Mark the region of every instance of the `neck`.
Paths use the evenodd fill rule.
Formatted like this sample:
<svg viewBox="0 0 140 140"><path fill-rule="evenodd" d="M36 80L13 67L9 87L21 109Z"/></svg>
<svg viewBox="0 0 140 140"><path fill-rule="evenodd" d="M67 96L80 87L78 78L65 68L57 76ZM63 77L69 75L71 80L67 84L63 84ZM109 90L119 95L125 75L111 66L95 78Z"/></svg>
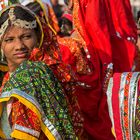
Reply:
<svg viewBox="0 0 140 140"><path fill-rule="evenodd" d="M9 70L10 73L14 72L16 70L17 66L18 65L8 64Z"/></svg>

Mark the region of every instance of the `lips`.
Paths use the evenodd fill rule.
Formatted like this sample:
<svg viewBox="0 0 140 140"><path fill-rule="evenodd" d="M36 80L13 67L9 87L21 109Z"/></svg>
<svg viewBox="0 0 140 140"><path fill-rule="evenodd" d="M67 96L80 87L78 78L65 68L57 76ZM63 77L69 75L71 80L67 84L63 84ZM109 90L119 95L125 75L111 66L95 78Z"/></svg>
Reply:
<svg viewBox="0 0 140 140"><path fill-rule="evenodd" d="M26 52L18 52L15 54L14 55L18 58L26 58L28 55L28 51L24 51Z"/></svg>

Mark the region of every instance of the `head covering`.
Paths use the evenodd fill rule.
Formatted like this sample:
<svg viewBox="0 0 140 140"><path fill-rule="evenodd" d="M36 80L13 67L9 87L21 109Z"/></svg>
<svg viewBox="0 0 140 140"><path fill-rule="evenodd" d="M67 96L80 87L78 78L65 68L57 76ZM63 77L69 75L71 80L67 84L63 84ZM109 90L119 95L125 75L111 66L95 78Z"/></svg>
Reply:
<svg viewBox="0 0 140 140"><path fill-rule="evenodd" d="M43 43L41 47L40 48L36 48L32 51L31 60L41 60L45 62L49 65L56 64L60 63L61 59L61 57L57 40L56 36L56 32L54 28L50 25L54 25L50 23L51 18L49 8L50 7L42 2L42 1L37 0L34 2L32 2L27 5L26 6L30 9L37 15L40 20L44 35Z"/></svg>
<svg viewBox="0 0 140 140"><path fill-rule="evenodd" d="M68 13L64 13L61 18L65 18L72 22L73 18L72 20L72 15Z"/></svg>
<svg viewBox="0 0 140 140"><path fill-rule="evenodd" d="M36 16L35 17L34 13L27 8L17 4L9 6L5 7L7 8L2 7L4 8L0 13L1 24L0 27L0 40L1 40L6 31L9 26L13 25L18 26L22 28L31 29L39 28L39 32L41 33L40 42L39 46L40 45L41 47L43 38L44 35L42 31L42 27L40 22ZM30 14L33 18L33 19L34 20L30 21L23 20L23 16L22 14L22 19L19 18L19 15L17 19L16 15L18 14L14 13L18 11L15 11L16 6L17 7L23 9L25 11ZM7 64L5 59L2 58L4 57L2 52L1 50L0 54L1 52L0 56L1 58L0 60L1 64L0 64L2 71L7 71L8 69L6 65ZM7 19L4 19L3 16L4 15L5 17L5 14L8 10ZM2 64L4 63L5 65Z"/></svg>
<svg viewBox="0 0 140 140"><path fill-rule="evenodd" d="M7 19L4 19L2 20L6 20L5 21L1 23L0 28L0 40L1 40L6 31L8 27L12 25L17 26L22 28L31 29L39 28L39 30L41 34L40 45L42 45L43 35L42 28L41 24L39 20L32 11L27 8L22 6L18 4L14 4L16 5L12 5L7 7L1 11L0 16L1 21L2 19L4 14L5 17L5 14L8 10ZM14 13L18 11L15 9L19 8L26 12L28 15L28 16L27 18L26 16L21 14L21 16L20 14L21 18L20 20L20 17L18 17L17 18L17 13ZM29 16L30 14L30 18L31 18L32 16L32 21L30 20L27 21L26 18L27 20Z"/></svg>

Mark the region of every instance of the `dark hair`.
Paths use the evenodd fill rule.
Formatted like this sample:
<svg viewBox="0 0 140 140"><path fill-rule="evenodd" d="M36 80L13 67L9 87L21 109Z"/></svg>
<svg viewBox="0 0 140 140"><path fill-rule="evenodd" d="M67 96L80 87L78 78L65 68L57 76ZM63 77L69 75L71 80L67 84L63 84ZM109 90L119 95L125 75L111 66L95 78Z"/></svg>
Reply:
<svg viewBox="0 0 140 140"><path fill-rule="evenodd" d="M40 16L40 11L43 11L39 3L37 2L31 2L25 6L27 7L37 15Z"/></svg>
<svg viewBox="0 0 140 140"><path fill-rule="evenodd" d="M29 10L27 9L29 8L23 8L25 7L20 5L16 5L12 7L14 7L14 15L16 16L16 20L17 19L25 20L29 22L35 20L36 20L36 18L34 14ZM3 24L9 17L8 13L9 13L10 8L8 9L1 14L0 19L0 28ZM37 27L34 29L37 35L37 37L40 37L37 39L40 39L41 33L40 27L38 23L37 22ZM9 27L10 25L12 23L9 23Z"/></svg>
<svg viewBox="0 0 140 140"><path fill-rule="evenodd" d="M64 0L64 2L67 6L69 4L69 0Z"/></svg>
<svg viewBox="0 0 140 140"><path fill-rule="evenodd" d="M64 23L72 27L73 24L71 23L73 22L68 19L64 17L60 19L63 21L61 21L63 25L63 23Z"/></svg>
<svg viewBox="0 0 140 140"><path fill-rule="evenodd" d="M14 9L14 14L16 17L16 19L26 20L27 21L31 21L36 20L35 16L30 12L24 9L23 7L19 6L15 6ZM0 27L9 17L9 15L8 15L10 8L8 9L4 12L2 14L0 17Z"/></svg>

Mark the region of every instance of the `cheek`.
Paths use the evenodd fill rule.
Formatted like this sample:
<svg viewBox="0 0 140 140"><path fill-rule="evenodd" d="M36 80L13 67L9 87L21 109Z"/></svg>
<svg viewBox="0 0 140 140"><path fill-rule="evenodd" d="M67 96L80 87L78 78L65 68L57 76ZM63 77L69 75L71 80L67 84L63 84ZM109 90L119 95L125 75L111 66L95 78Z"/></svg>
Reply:
<svg viewBox="0 0 140 140"><path fill-rule="evenodd" d="M28 41L26 41L26 45L30 51L31 50L35 47L36 47L37 43L37 41L33 39L32 39Z"/></svg>
<svg viewBox="0 0 140 140"><path fill-rule="evenodd" d="M6 57L10 56L10 54L11 54L13 50L11 46L6 45L3 47L2 45L2 48L3 52Z"/></svg>

